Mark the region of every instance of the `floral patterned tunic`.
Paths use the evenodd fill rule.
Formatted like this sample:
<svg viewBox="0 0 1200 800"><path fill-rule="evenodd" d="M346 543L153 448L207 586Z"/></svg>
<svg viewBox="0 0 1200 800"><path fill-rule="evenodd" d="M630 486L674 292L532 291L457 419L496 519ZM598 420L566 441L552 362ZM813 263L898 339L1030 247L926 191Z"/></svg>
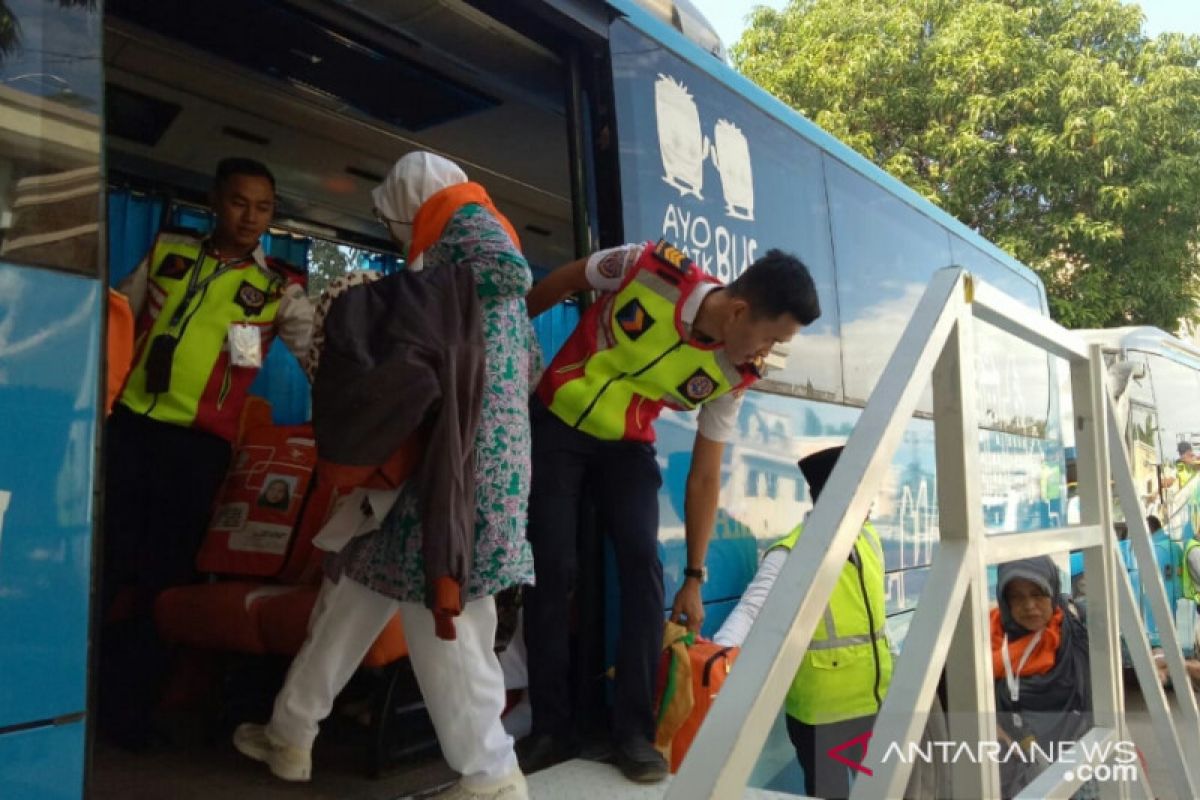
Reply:
<svg viewBox="0 0 1200 800"><path fill-rule="evenodd" d="M476 516L474 561L467 587L467 601L493 595L510 586L533 582L533 559L526 537L527 504L530 484L530 431L527 402L541 370L541 354L523 299L533 283L529 266L496 219L481 206L473 204L462 207L447 225L439 241L424 253L425 269L435 269L454 263L470 263L480 300L485 348L485 393L476 439ZM380 593L404 602L425 602L425 582L421 554L421 515L416 492L410 485L403 488L380 530L354 539L326 565L333 576L346 575Z"/></svg>

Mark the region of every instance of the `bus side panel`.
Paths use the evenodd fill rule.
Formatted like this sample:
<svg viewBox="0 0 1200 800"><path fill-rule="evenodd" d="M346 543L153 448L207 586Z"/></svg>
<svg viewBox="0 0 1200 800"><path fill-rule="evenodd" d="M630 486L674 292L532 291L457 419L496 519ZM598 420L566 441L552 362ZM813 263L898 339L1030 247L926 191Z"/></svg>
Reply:
<svg viewBox="0 0 1200 800"><path fill-rule="evenodd" d="M77 800L82 796L85 741L85 726L81 720L69 724L25 730L0 735L0 786L4 800Z"/></svg>
<svg viewBox="0 0 1200 800"><path fill-rule="evenodd" d="M0 443L0 609L0 728L31 724L81 712L85 709L88 620L93 514L93 492L102 289L99 281L50 271L0 264ZM17 766L0 755L0 770L6 772ZM0 785L11 786L8 775L2 775Z"/></svg>

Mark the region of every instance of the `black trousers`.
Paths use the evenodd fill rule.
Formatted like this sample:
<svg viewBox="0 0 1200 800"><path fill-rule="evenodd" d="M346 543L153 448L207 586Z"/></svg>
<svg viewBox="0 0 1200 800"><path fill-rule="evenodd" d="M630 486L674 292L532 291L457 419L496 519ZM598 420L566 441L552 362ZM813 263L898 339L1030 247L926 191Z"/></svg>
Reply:
<svg viewBox="0 0 1200 800"><path fill-rule="evenodd" d="M104 622L120 589L132 589L132 615L101 628L99 668L100 722L119 739L142 736L167 674L168 653L156 634L152 614L154 598L164 589L197 581L195 557L210 520L212 504L229 464L231 448L226 440L211 434L153 420L117 405L107 422L101 618Z"/></svg>
<svg viewBox="0 0 1200 800"><path fill-rule="evenodd" d="M577 574L576 541L580 503L585 491L590 493L598 512L601 526L612 541L616 558L620 605L612 728L618 742L636 737L654 739L653 697L655 672L661 646L664 617L662 566L658 553L658 491L662 482L652 444L603 441L567 426L535 399L531 405L532 443L532 473L528 533L535 561L536 586L526 589L524 608L533 732L571 739L575 736L571 715L569 624L569 599Z"/></svg>
<svg viewBox="0 0 1200 800"><path fill-rule="evenodd" d="M851 768L829 756L829 750L872 730L875 722L875 715L871 715L823 725L808 725L786 714L786 723L789 736L804 772L805 792L808 796L822 798L828 800L848 798L853 777ZM842 754L852 761L865 759L865 751L857 748L852 748Z"/></svg>

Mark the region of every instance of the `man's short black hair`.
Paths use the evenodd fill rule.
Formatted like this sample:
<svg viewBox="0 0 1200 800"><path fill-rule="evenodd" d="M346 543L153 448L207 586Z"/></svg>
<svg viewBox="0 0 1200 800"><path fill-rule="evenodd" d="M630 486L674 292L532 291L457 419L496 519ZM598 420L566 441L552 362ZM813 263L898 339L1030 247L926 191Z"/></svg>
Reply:
<svg viewBox="0 0 1200 800"><path fill-rule="evenodd" d="M802 325L809 325L821 315L816 287L808 269L797 257L777 249L771 249L754 263L727 287L731 295L748 302L752 315L774 319L786 313Z"/></svg>
<svg viewBox="0 0 1200 800"><path fill-rule="evenodd" d="M1153 533L1162 529L1162 524L1160 519L1155 515L1147 515L1146 521L1148 526L1149 532Z"/></svg>
<svg viewBox="0 0 1200 800"><path fill-rule="evenodd" d="M256 160L238 157L229 157L221 160L217 166L214 183L214 188L219 190L229 178L235 175L241 175L266 178L274 191L276 187L275 177L266 165Z"/></svg>

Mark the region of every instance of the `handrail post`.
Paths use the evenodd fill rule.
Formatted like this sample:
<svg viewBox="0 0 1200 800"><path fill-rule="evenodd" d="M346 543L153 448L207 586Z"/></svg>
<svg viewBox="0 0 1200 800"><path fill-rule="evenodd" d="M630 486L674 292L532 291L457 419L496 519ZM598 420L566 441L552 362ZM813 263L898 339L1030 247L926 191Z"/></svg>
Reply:
<svg viewBox="0 0 1200 800"><path fill-rule="evenodd" d="M1124 738L1123 699L1115 592L1114 554L1111 513L1109 465L1106 430L1107 396L1103 357L1099 346L1089 347L1089 359L1071 364L1071 384L1076 437L1078 484L1082 524L1098 524L1103 534L1100 545L1084 549L1084 567L1089 589L1087 623L1090 645L1089 656L1093 717L1095 726L1116 731ZM1127 788L1117 781L1100 783L1102 795L1108 798L1128 798Z"/></svg>
<svg viewBox="0 0 1200 800"><path fill-rule="evenodd" d="M986 566L983 548L984 527L980 481L979 436L975 390L974 318L968 313L962 316L933 373L934 418L940 537L945 541L965 542L966 566L972 578L951 638L950 654L945 663L949 715L948 726L951 741L974 742L988 741L996 737L991 648L988 624L989 600L987 596ZM984 759L978 765L965 760L952 765L951 780L956 795L964 797L999 796L998 767Z"/></svg>

